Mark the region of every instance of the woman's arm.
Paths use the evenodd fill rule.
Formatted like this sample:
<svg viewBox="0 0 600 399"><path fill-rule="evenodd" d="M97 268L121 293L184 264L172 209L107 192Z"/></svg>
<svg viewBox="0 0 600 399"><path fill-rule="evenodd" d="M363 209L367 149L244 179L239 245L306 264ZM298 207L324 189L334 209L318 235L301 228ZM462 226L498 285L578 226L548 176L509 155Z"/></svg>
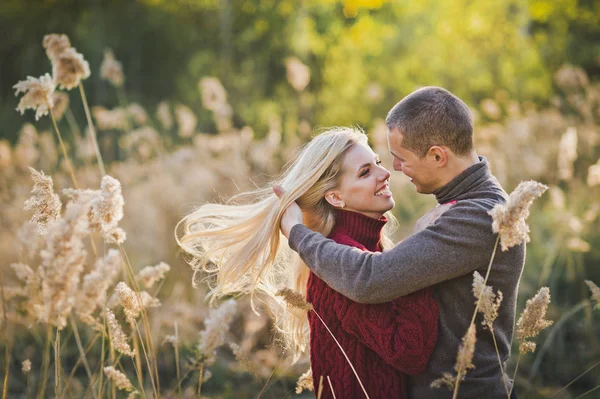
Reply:
<svg viewBox="0 0 600 399"><path fill-rule="evenodd" d="M342 328L376 353L383 358L385 362L402 372L411 375L424 372L437 339L438 319L439 311L438 306L433 297L433 287L425 289L387 303L372 305L359 304L344 297L340 298L346 306L334 307L338 317L341 321ZM354 246L363 249L361 245L350 240L335 240L341 244Z"/></svg>

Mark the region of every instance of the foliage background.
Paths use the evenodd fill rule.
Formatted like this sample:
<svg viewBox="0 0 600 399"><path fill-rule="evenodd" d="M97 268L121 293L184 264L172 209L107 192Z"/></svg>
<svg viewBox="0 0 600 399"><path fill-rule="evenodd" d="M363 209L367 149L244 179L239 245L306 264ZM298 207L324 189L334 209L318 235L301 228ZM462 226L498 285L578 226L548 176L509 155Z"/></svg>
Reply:
<svg viewBox="0 0 600 399"><path fill-rule="evenodd" d="M338 125L358 125L369 131L374 145L382 151L381 122L390 108L405 95L424 85L441 85L461 97L476 114L476 141L508 192L522 179L535 179L552 186L551 194L535 205L531 220L532 240L520 289L519 308L541 285L549 285L553 296L552 315L556 330L541 335L537 353L524 360L518 382L523 397L544 397L600 360L599 319L589 304L580 305L589 295L583 279L600 282L600 232L597 215L599 185L589 183L590 166L599 161L600 77L600 2L594 0L501 0L490 2L461 0L433 1L336 0L276 1L195 0L81 1L73 0L1 1L0 7L0 137L15 146L24 122L34 122L33 113L17 115L13 84L29 75L38 77L51 69L40 42L46 33L65 33L89 62L93 73L85 82L89 103L110 108L122 105L114 89L101 79L98 71L105 48L111 48L124 68L126 101L139 103L152 114L160 101L189 106L197 117L196 135L216 138L222 133L212 112L204 108L198 85L200 78L213 75L223 83L232 111L233 130L252 126L256 150L274 128L280 132L279 149L257 155L253 162L230 165L227 150L245 157L244 149L214 150L205 167L214 178L194 181L205 186L152 208L155 232L139 220L148 214L131 209L125 223L131 236L133 259L142 264L166 259L179 270L182 282L191 274L177 252L171 234L174 224L192 204L235 192L235 187L249 187L248 177L261 182L290 158L291 149L306 139L314 127ZM396 213L404 226L398 238L408 233L410 225L434 202L428 198L419 198L398 173ZM134 187L140 187L160 166L139 162L136 175L122 178L126 201L149 202L160 189L144 186L134 198ZM578 131L577 153L570 175L561 178L558 162L562 150L561 138L570 126ZM99 136L105 161L114 164L115 175L129 155L114 142L115 131L100 131ZM310 83L300 91L293 88L286 67L287 57L296 57L310 69ZM600 384L600 368L595 368L574 384L568 395L576 396ZM174 129L159 129L169 153L190 145L194 139L179 136ZM193 170L161 170L177 186ZM82 127L85 123L82 105L71 96L71 109ZM225 395L231 375L222 375L213 391ZM16 260L8 241L2 247L5 266ZM35 123L38 130L52 130L49 117ZM579 251L569 244L576 237L590 245ZM7 241L13 219L4 216L3 227ZM566 83L559 72L570 71L577 83ZM3 187L3 194L14 191L14 182ZM169 293L176 281L165 284ZM22 172L23 186L30 184Z"/></svg>

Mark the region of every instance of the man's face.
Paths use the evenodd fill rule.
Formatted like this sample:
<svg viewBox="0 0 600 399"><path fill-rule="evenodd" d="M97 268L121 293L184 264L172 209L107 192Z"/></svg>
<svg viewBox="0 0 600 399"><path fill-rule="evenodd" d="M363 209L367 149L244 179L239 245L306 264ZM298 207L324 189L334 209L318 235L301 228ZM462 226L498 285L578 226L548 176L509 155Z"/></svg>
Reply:
<svg viewBox="0 0 600 399"><path fill-rule="evenodd" d="M393 159L393 164L394 170L403 172L410 180L415 185L417 192L424 194L431 194L441 186L441 179L438 173L437 165L430 154L421 159L418 155L402 146L403 138L401 132L397 129L392 129L388 134L388 143Z"/></svg>

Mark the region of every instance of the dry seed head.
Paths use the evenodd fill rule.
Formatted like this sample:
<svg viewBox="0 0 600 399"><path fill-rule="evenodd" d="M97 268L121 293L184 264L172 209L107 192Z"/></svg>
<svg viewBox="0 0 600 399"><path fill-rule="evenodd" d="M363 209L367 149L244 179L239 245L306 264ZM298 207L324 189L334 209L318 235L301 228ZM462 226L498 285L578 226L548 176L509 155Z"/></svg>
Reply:
<svg viewBox="0 0 600 399"><path fill-rule="evenodd" d="M148 266L144 268L137 273L136 279L144 284L144 288L149 288L153 286L157 281L162 280L171 268L168 264L164 262L160 262L157 266Z"/></svg>
<svg viewBox="0 0 600 399"><path fill-rule="evenodd" d="M119 282L115 288L115 292L124 310L127 319L129 323L134 324L136 319L139 315L142 309L140 302L137 297L136 293L124 282Z"/></svg>
<svg viewBox="0 0 600 399"><path fill-rule="evenodd" d="M588 168L587 181L587 185L591 187L595 186L600 185L600 160L596 164L591 166Z"/></svg>
<svg viewBox="0 0 600 399"><path fill-rule="evenodd" d="M57 57L52 60L53 68L53 75L55 83L60 87L64 89L69 90L79 85L81 81L89 77L91 73L88 62L84 59L82 54L78 53L75 48L71 47L61 52Z"/></svg>
<svg viewBox="0 0 600 399"><path fill-rule="evenodd" d="M573 237L567 240L567 247L570 251L577 252L589 252L591 248L590 244L585 241L579 237Z"/></svg>
<svg viewBox="0 0 600 399"><path fill-rule="evenodd" d="M588 286L591 292L592 298L596 303L596 307L600 309L600 288L593 282L589 280L585 280L585 282Z"/></svg>
<svg viewBox="0 0 600 399"><path fill-rule="evenodd" d="M46 34L43 39L43 45L50 60L55 60L62 52L71 47L70 41L67 35L61 34Z"/></svg>
<svg viewBox="0 0 600 399"><path fill-rule="evenodd" d="M32 191L32 195L24 204L24 211L33 210L34 212L30 222L37 224L40 234L45 234L49 223L58 219L60 215L62 204L58 195L53 192L53 181L51 177L30 167L31 176L34 183Z"/></svg>
<svg viewBox="0 0 600 399"><path fill-rule="evenodd" d="M526 339L535 337L544 329L550 326L553 322L545 319L549 303L551 302L549 287L542 287L535 296L526 302L526 306L517 322L517 338L521 343L525 343ZM530 350L532 345L528 344L529 346L522 347L525 349ZM532 349L536 349L534 345Z"/></svg>
<svg viewBox="0 0 600 399"><path fill-rule="evenodd" d="M138 125L142 125L146 124L148 120L148 116L145 110L140 104L136 103L130 103L127 108L127 113L130 115L134 122Z"/></svg>
<svg viewBox="0 0 600 399"><path fill-rule="evenodd" d="M472 359L474 354L476 341L476 331L475 324L471 324L465 335L462 339L462 343L459 349L456 361L455 368L454 366L455 371L461 375L461 377L465 375L467 371L475 367L472 363Z"/></svg>
<svg viewBox="0 0 600 399"><path fill-rule="evenodd" d="M27 80L19 82L12 87L16 90L15 95L17 95L22 91L24 95L19 102L17 109L23 115L26 109L35 109L36 111L35 117L37 121L41 116L47 115L49 111L49 107L53 107L53 94L55 90L55 84L51 76L47 73L38 79L37 79L28 75Z"/></svg>
<svg viewBox="0 0 600 399"><path fill-rule="evenodd" d="M444 372L441 378L434 380L430 385L431 388L440 388L445 387L449 389L450 391L454 390L454 387L456 382L456 378L449 373L448 372Z"/></svg>
<svg viewBox="0 0 600 399"><path fill-rule="evenodd" d="M49 224L47 233L45 237L45 246L40 252L41 263L37 270L39 276L40 286L35 294L35 298L30 298L31 306L39 321L51 324L61 329L66 325L66 319L74 307L79 289L80 275L83 269L87 256L83 242L83 238L89 234L89 225L87 215L89 211L89 205L72 202L68 202L63 217Z"/></svg>
<svg viewBox="0 0 600 399"><path fill-rule="evenodd" d="M123 390L130 391L135 389L125 374L117 370L114 367L110 366L108 367L104 367L104 372L107 377L108 378L114 381L116 385L119 390Z"/></svg>
<svg viewBox="0 0 600 399"><path fill-rule="evenodd" d="M577 146L578 138L576 129L573 127L569 127L566 132L562 136L559 144L558 155L558 177L562 180L570 180L573 176L573 163L577 157Z"/></svg>
<svg viewBox="0 0 600 399"><path fill-rule="evenodd" d="M203 106L207 109L217 113L223 107L227 106L227 93L218 78L212 77L204 77L199 82L199 89L201 93Z"/></svg>
<svg viewBox="0 0 600 399"><path fill-rule="evenodd" d="M296 91L300 92L304 90L310 81L310 69L297 58L295 57L290 57L285 60L285 63L288 83L289 82Z"/></svg>
<svg viewBox="0 0 600 399"><path fill-rule="evenodd" d="M125 109L117 107L109 110L104 107L100 106L93 106L92 109L92 113L97 124L98 130L110 130L114 129L119 130L125 130L128 125L127 118L127 112Z"/></svg>
<svg viewBox="0 0 600 399"><path fill-rule="evenodd" d="M28 359L27 359L22 362L22 372L25 374L29 373L31 369L31 361Z"/></svg>
<svg viewBox="0 0 600 399"><path fill-rule="evenodd" d="M275 296L281 296L286 303L288 307L300 309L305 311L309 311L313 309L313 305L308 302L305 299L301 294L291 289L287 288L284 288L276 292Z"/></svg>
<svg viewBox="0 0 600 399"><path fill-rule="evenodd" d="M123 217L123 212L124 200L121 191L121 185L119 181L107 175L102 178L101 185L101 190L100 195L91 200L91 212L93 220L92 225L99 225L102 232L109 243L115 243L119 244L123 242L124 238L124 232L118 227L118 223Z"/></svg>
<svg viewBox="0 0 600 399"><path fill-rule="evenodd" d="M194 135L197 123L197 119L195 115L192 110L188 107L181 104L177 104L174 109L176 119L178 127L178 135L183 138L188 138Z"/></svg>
<svg viewBox="0 0 600 399"><path fill-rule="evenodd" d="M493 323L498 316L498 310L501 304L503 297L501 290L495 295L491 286L486 286L484 283L484 278L476 271L474 272L473 289L474 297L479 300L479 305L478 312L483 313L484 317L483 325L493 331Z"/></svg>
<svg viewBox="0 0 600 399"><path fill-rule="evenodd" d="M312 368L309 368L306 372L301 375L298 380L297 383L295 392L298 394L302 393L304 390L313 391L314 389L313 376L312 372Z"/></svg>
<svg viewBox="0 0 600 399"><path fill-rule="evenodd" d="M76 305L76 312L80 319L90 326L97 327L99 323L91 316L98 306L102 306L106 301L106 294L109 286L111 285L121 269L121 256L119 251L115 249L109 249L107 255L103 258L97 260L93 270L83 278L83 282Z"/></svg>
<svg viewBox="0 0 600 399"><path fill-rule="evenodd" d="M529 228L526 222L533 200L539 197L547 190L547 186L534 181L526 181L520 183L514 191L510 195L506 204L498 204L492 210L488 212L492 217L493 221L492 226L493 232L499 234L502 251L506 251L512 247L529 241Z"/></svg>
<svg viewBox="0 0 600 399"><path fill-rule="evenodd" d="M157 107L156 116L166 130L170 130L173 126L174 122L169 106L167 102L163 101Z"/></svg>
<svg viewBox="0 0 600 399"><path fill-rule="evenodd" d="M124 75L122 69L122 64L116 60L113 53L111 49L106 49L104 52L104 58L102 63L100 69L101 78L107 80L115 87L121 87L124 82Z"/></svg>
<svg viewBox="0 0 600 399"><path fill-rule="evenodd" d="M208 365L214 363L215 350L224 343L225 337L225 332L228 328L236 313L237 309L237 303L234 299L229 299L216 309L211 309L209 314L204 323L206 328L200 333L200 339L197 348L200 353L205 359L205 364Z"/></svg>
<svg viewBox="0 0 600 399"><path fill-rule="evenodd" d="M53 102L52 111L55 118L57 122L61 120L69 105L69 97L66 93L55 91L53 94Z"/></svg>
<svg viewBox="0 0 600 399"><path fill-rule="evenodd" d="M110 339L113 345L117 351L125 355L133 357L135 355L135 351L132 350L122 329L114 314L110 309L105 309L106 317L110 335Z"/></svg>

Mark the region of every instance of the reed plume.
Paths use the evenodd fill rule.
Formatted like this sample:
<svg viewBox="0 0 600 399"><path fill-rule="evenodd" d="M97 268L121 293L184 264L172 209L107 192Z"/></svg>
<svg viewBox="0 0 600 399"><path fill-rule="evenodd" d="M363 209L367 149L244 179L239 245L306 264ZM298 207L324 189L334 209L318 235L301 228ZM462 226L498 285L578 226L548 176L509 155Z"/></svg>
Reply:
<svg viewBox="0 0 600 399"><path fill-rule="evenodd" d="M48 224L58 219L60 215L62 204L58 195L53 190L53 181L51 177L30 167L31 176L34 183L32 191L32 195L24 204L24 210L28 211L33 209L34 213L30 222L37 224L39 233L43 235L46 233Z"/></svg>
<svg viewBox="0 0 600 399"><path fill-rule="evenodd" d="M22 92L24 95L19 102L17 109L23 115L26 109L32 109L36 111L35 117L37 121L42 116L47 115L54 102L53 94L55 90L55 84L51 76L47 73L39 78L28 76L26 81L20 81L12 87L16 90L15 95L17 95Z"/></svg>

